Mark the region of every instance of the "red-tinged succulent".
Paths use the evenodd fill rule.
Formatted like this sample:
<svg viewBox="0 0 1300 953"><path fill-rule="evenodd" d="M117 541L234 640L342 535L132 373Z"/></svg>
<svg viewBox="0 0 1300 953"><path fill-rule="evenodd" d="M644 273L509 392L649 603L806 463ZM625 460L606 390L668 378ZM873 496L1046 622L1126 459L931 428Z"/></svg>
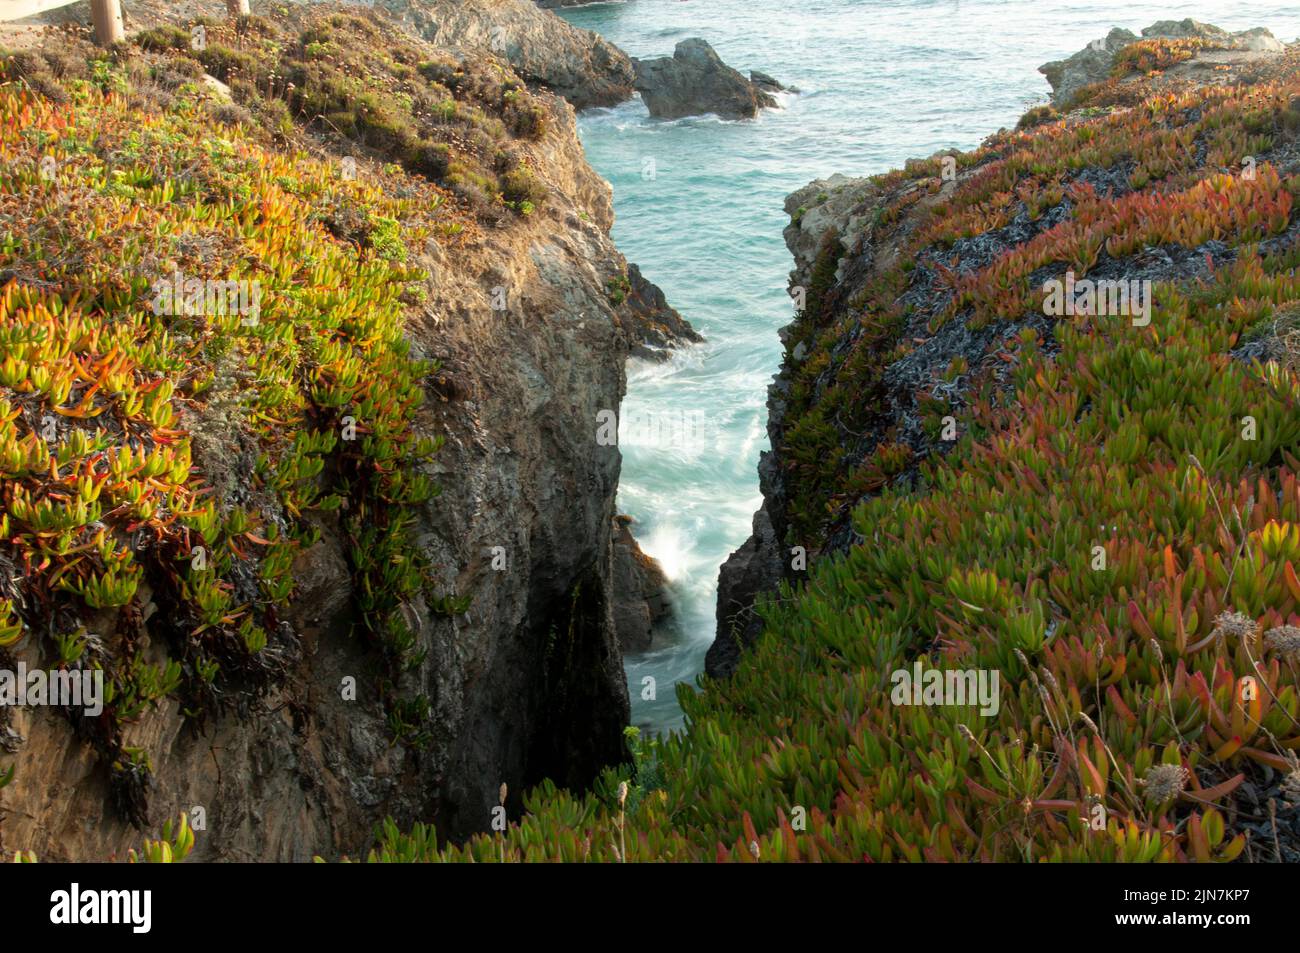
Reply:
<svg viewBox="0 0 1300 953"><path fill-rule="evenodd" d="M396 246L422 240L438 219L461 216L444 203L448 193L394 169L351 180L329 162L269 149L246 129L224 129L214 137L198 95L181 96L166 109L142 113L110 84L71 83L66 103L43 98L15 78L13 61L0 61L0 202L17 223L0 248L0 433L0 550L26 569L23 601L0 605L0 643L12 644L34 629L23 624L59 611L104 628L93 662L106 670L106 712L88 731L137 821L143 818L148 757L125 749L121 726L171 694L196 718L215 707L235 680L258 692L279 675L280 663L264 649L293 590L292 562L313 534L308 518L349 504L342 526L368 551L357 588L379 593L365 605L360 627L400 668L414 656L401 606L425 585L405 513L435 491L414 465L435 449L412 428L428 366L411 358L404 337L404 294L415 274L394 262ZM253 477L258 505L245 509L213 494L208 482L214 459L194 459L190 431L207 413L228 420L262 454ZM256 285L257 312L158 304L180 274L203 283ZM144 665L137 648L145 595L158 604L170 660ZM365 220L388 222L382 244L363 247L331 232L322 221L350 210ZM402 199L387 198L384 175L403 176ZM357 421L358 440L341 440L345 417Z"/></svg>
<svg viewBox="0 0 1300 953"><path fill-rule="evenodd" d="M791 331L790 394L780 445L793 542L815 548L826 525L850 512L860 543L814 561L805 584L783 590L762 608L767 631L729 680L680 693L690 728L657 747L655 792L626 817L627 858L728 860L1232 861L1247 849L1237 801L1244 782L1289 775L1300 740L1300 688L1294 632L1300 631L1300 381L1287 361L1231 357L1244 340L1267 340L1281 310L1300 297L1300 251L1293 240L1299 182L1263 159L1299 89L1293 79L1254 86L1165 92L1130 109L1003 134L955 163L961 175L944 202L917 203L943 169L938 158L875 179L881 204L872 241L902 247L846 305L822 282ZM520 822L502 835L448 848L388 831L380 847L391 859L614 859L619 828L614 775L585 800L543 786ZM1043 294L1028 279L1054 273L1122 272L1150 246L1191 249L1221 241L1195 282L1155 282L1149 326L1110 313L1060 316L1043 332ZM913 396L922 442L879 417L892 392L885 370L925 342L899 339L919 319L1009 329L988 352L941 362ZM895 704L890 678L919 664L923 672L998 672L1002 684L996 713L975 704ZM1055 221L987 259L976 243L1021 214ZM960 434L941 455L931 449L944 416L960 422ZM833 274L844 249L828 240L813 273ZM1139 52L1165 63L1178 47L1156 46Z"/></svg>

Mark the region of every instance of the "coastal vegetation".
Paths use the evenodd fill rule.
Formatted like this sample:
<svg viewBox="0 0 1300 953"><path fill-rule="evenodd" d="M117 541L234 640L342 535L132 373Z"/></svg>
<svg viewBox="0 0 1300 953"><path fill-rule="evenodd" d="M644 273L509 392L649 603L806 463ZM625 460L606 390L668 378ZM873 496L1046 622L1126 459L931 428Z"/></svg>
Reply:
<svg viewBox="0 0 1300 953"><path fill-rule="evenodd" d="M385 820L355 855L374 862L659 861L1280 861L1297 850L1275 819L1300 805L1300 96L1294 51L1248 84L1142 83L1214 49L1201 40L1136 42L1117 55L1111 80L1083 88L1066 107L1040 107L972 152L935 155L869 181L853 234L832 225L819 238L801 309L787 332L774 467L783 485L782 550L810 555L807 573L759 601L763 630L730 677L677 688L687 730L662 739L625 734L626 761L607 767L586 791L544 777L515 796L502 783L488 831L454 841L431 823ZM109 690L101 716L64 713L108 774L116 807L144 828L152 765L127 728L171 701L195 727L283 686L302 647L285 621L303 556L328 533L344 541L352 633L370 649L391 745L418 753L431 742L430 698L406 678L427 660L413 602L453 619L470 608L464 593L435 591L414 515L440 491L424 467L441 446L418 421L436 363L418 353L409 330L426 290L419 249L455 252L477 237L528 228L553 197L527 158L554 114L502 63L441 60L362 17L330 11L154 28L107 52L72 39L0 58L0 209L10 222L0 254L0 660L30 651L67 670L102 670ZM564 584L541 659L563 705L572 653L608 612L592 574ZM998 673L998 704L911 705L890 692L896 672ZM1048 310L1045 288L1066 279L1136 282L1149 290L1143 314ZM184 813L128 860L180 861L196 846ZM589 271L599 296L615 308L635 296L632 278ZM837 195L821 190L796 212L796 226ZM575 704L557 723L570 730L587 711ZM241 294L214 308L212 283Z"/></svg>
<svg viewBox="0 0 1300 953"><path fill-rule="evenodd" d="M730 679L679 692L689 727L655 746L655 784L630 811L620 792L631 771L612 770L587 798L542 785L528 796L528 814L507 830L446 847L386 832L380 852L434 860L756 860L1213 861L1280 859L1271 817L1300 803L1300 495L1294 315L1297 309L1300 89L1290 65L1256 85L1161 91L1127 107L1079 103L1080 111L992 137L979 151L952 157L953 185L941 156L877 178L873 248L901 244L848 298L836 268L861 250L828 233L787 346L791 391L778 450L789 499L790 543L816 550L836 520L850 520L854 543L815 558L805 581L762 603L765 630ZM1045 321L1042 284L1064 272L1152 280L1151 322L1095 313ZM1002 706L992 717L971 706L909 706L890 701L890 673L920 663L926 669L1001 672ZM908 397L922 419L918 437L885 412L895 394L885 372L934 336L959 325L986 345L937 364L933 379ZM854 463L850 434L870 434L872 446ZM942 441L943 418L952 417L958 436Z"/></svg>
<svg viewBox="0 0 1300 953"><path fill-rule="evenodd" d="M404 265L407 248L431 239L451 242L476 223L471 210L446 188L374 167L365 176L345 175L339 161L284 148L280 126L218 121L196 72L159 53L58 49L10 56L0 64L0 197L12 222L0 251L0 559L21 572L21 587L5 593L0 631L9 652L38 641L66 667L104 670L107 708L99 718L69 717L109 767L114 795L130 817L145 817L150 759L124 740L123 726L170 696L197 722L282 678L298 648L283 638L279 618L295 586L294 561L333 525L347 538L358 595L356 630L386 658L386 683L419 662L420 653L401 606L427 584L410 539L410 512L437 490L414 466L437 449L412 426L432 365L413 358L403 332L407 297L423 274ZM213 282L256 285L257 308L208 308L201 291ZM145 611L167 621L164 657L145 654ZM177 274L200 293L157 306ZM395 726L411 704L388 687ZM219 459L231 453L250 470L233 474ZM202 468L194 468L196 442L208 451Z"/></svg>

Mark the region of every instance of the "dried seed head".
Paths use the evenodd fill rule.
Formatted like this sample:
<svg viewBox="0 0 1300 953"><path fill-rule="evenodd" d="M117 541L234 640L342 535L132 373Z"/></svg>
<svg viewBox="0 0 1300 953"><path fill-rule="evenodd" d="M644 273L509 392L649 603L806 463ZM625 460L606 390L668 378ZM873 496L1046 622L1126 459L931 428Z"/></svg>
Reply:
<svg viewBox="0 0 1300 953"><path fill-rule="evenodd" d="M1163 664L1164 658L1162 648L1158 640L1153 638L1149 640L1155 652L1158 661Z"/></svg>
<svg viewBox="0 0 1300 953"><path fill-rule="evenodd" d="M1215 619L1211 635L1218 638L1232 637L1244 641L1253 640L1258 633L1259 628L1256 622L1240 612L1221 612Z"/></svg>
<svg viewBox="0 0 1300 953"><path fill-rule="evenodd" d="M972 732L965 724L959 723L957 726L959 733L968 741L972 743L976 743L976 739Z"/></svg>
<svg viewBox="0 0 1300 953"><path fill-rule="evenodd" d="M499 793L499 804L503 807L507 799L507 795L508 791L507 784L503 782L500 786Z"/></svg>
<svg viewBox="0 0 1300 953"><path fill-rule="evenodd" d="M1045 668L1043 671L1043 677L1046 682L1054 692L1060 693L1060 689L1059 684L1051 670Z"/></svg>
<svg viewBox="0 0 1300 953"><path fill-rule="evenodd" d="M1140 783L1145 787L1149 799L1156 803L1162 803L1179 795L1185 789L1187 781L1187 770L1181 765L1158 764L1149 768Z"/></svg>
<svg viewBox="0 0 1300 953"><path fill-rule="evenodd" d="M749 848L750 852L755 859L761 859L759 846L756 841L750 841Z"/></svg>
<svg viewBox="0 0 1300 953"><path fill-rule="evenodd" d="M1283 658L1292 661L1300 661L1300 627L1288 625L1271 628L1264 634L1264 641L1267 647Z"/></svg>
<svg viewBox="0 0 1300 953"><path fill-rule="evenodd" d="M628 783L625 781L619 783L617 794L618 803L621 809L624 805L628 794Z"/></svg>

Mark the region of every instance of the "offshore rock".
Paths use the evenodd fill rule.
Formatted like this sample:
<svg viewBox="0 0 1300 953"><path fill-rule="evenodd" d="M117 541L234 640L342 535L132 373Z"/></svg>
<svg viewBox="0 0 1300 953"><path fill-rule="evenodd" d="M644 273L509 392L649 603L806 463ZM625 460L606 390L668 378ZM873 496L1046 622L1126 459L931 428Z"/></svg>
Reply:
<svg viewBox="0 0 1300 953"><path fill-rule="evenodd" d="M652 117L670 119L713 113L724 119L746 119L755 117L759 109L777 105L776 100L760 86L723 62L710 45L701 38L690 38L677 43L673 56L634 61L636 76L635 83Z"/></svg>

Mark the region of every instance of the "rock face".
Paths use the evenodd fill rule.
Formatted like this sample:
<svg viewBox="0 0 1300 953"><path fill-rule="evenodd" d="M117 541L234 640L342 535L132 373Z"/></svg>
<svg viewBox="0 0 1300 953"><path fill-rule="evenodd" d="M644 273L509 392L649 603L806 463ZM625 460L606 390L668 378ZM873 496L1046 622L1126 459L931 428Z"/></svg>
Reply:
<svg viewBox="0 0 1300 953"><path fill-rule="evenodd" d="M807 288L811 281L811 271L823 238L828 229L834 229L842 245L850 247L869 224L866 205L878 192L868 178L852 178L836 173L825 179L816 180L787 196L783 207L791 221L784 230L783 237L794 259L794 269L791 276L791 285Z"/></svg>
<svg viewBox="0 0 1300 953"><path fill-rule="evenodd" d="M672 349L702 341L702 337L681 314L669 305L661 289L646 279L635 264L629 263L627 275L628 283L624 310L628 316L629 330L634 340L632 356L654 362L661 362L668 359Z"/></svg>
<svg viewBox="0 0 1300 953"><path fill-rule="evenodd" d="M787 88L773 77L766 73L758 70L750 70L750 79L756 88L764 91L773 93L785 91Z"/></svg>
<svg viewBox="0 0 1300 953"><path fill-rule="evenodd" d="M786 576L786 565L778 535L773 525L767 503L753 516L752 535L739 549L732 553L720 569L716 612L717 634L706 655L705 672L712 678L724 678L731 675L739 661L742 651L753 643L762 632L762 622L754 610L756 599L761 595L774 592Z"/></svg>
<svg viewBox="0 0 1300 953"><path fill-rule="evenodd" d="M776 106L776 100L755 83L724 63L710 45L701 38L690 38L677 43L673 56L634 61L636 75L635 84L653 117L669 119L712 113L726 119L743 119L755 117L759 109Z"/></svg>
<svg viewBox="0 0 1300 953"><path fill-rule="evenodd" d="M529 0L377 0L378 4L411 25L417 33L441 47L458 54L490 52L504 57L528 83L555 91L578 109L599 106L612 106L631 97L635 75L631 59L618 48L592 32L576 28Z"/></svg>
<svg viewBox="0 0 1300 953"><path fill-rule="evenodd" d="M557 102L555 131L533 162L561 192L563 205L525 232L492 233L472 258L457 250L429 264L441 281L430 297L439 304L427 351L458 384L451 397L434 405L431 427L449 436L431 465L445 492L433 502L425 549L445 574L444 591L476 593L468 618L437 620L430 669L438 699L454 717L446 733L446 793L441 820L453 835L483 828L500 784L480 781L510 764L519 791L548 777L579 783L593 762L621 756L613 737L627 723L626 685L614 623L613 518L620 463L617 448L596 445L593 428L601 410L617 410L625 387L623 367L631 343L606 289L625 264L607 235L613 216L609 188L585 163L570 109ZM506 314L491 311L491 288L508 288ZM504 553L504 571L492 563Z"/></svg>
<svg viewBox="0 0 1300 953"><path fill-rule="evenodd" d="M615 627L623 651L644 651L650 647L655 626L670 616L672 607L668 580L659 564L641 550L630 530L631 517L621 515L615 518L613 569L613 585L616 596L613 610Z"/></svg>
<svg viewBox="0 0 1300 953"><path fill-rule="evenodd" d="M753 518L751 536L720 566L716 612L716 636L706 655L705 672L712 678L730 677L745 650L761 635L762 623L754 608L757 598L776 592L783 580L796 581L807 566L807 553L799 561L785 542L787 494L779 463L783 442L790 369L806 357L802 341L792 352L768 390L768 435L773 450L761 452L758 470L763 503ZM792 218L783 235L794 260L789 282L791 289L810 289L818 256L828 242L838 249L856 245L869 230L878 190L870 179L837 175L814 181L786 197L785 210ZM781 329L782 341L787 341L788 329ZM838 281L842 273L837 269L833 279Z"/></svg>
<svg viewBox="0 0 1300 953"><path fill-rule="evenodd" d="M1137 35L1126 29L1114 28L1104 39L1095 40L1083 49L1064 60L1048 62L1038 68L1052 87L1052 103L1064 104L1080 89L1090 84L1103 81L1109 77L1116 53L1125 47L1139 40Z"/></svg>
<svg viewBox="0 0 1300 953"><path fill-rule="evenodd" d="M410 604L411 626L428 656L408 678L430 704L427 744L417 753L393 742L372 677L375 659L349 631L356 618L346 544L335 521L322 520L320 539L292 567L296 589L275 650L289 675L264 695L235 700L226 713L197 727L170 697L129 725L127 743L146 752L153 766L146 831L182 810L203 807L207 825L194 859L299 861L365 849L377 820L390 815L401 825L432 820L444 838L487 829L503 781L516 814L522 792L545 778L573 788L584 788L604 766L624 759L629 706L619 641L660 617L668 605L661 580L614 516L621 455L594 440L598 413L618 410L625 388L624 363L639 337L609 289L629 268L608 235L613 220L610 187L586 164L571 107L556 96L545 96L550 111L545 137L519 146L549 193L545 206L508 229L490 229L452 250L432 242L408 261L425 272L426 303L407 329L413 354L438 361L419 420L420 432L446 440L422 468L443 490L418 513L417 534L434 576L428 597ZM0 848L32 850L45 860L106 859L138 845L140 834L113 800L102 766L61 715L44 708L0 712L0 740L17 778L0 792ZM219 417L191 413L180 422L192 432L195 465L223 499L240 500L258 453ZM432 595L468 596L468 610L452 615L434 609ZM141 652L150 664L167 661L162 639ZM355 677L356 700L344 699L339 686ZM493 306L500 288L508 290L506 312ZM147 617L153 604L146 585L140 596ZM0 565L0 584L14 567Z"/></svg>
<svg viewBox="0 0 1300 953"><path fill-rule="evenodd" d="M1112 29L1105 38L1092 41L1088 46L1066 59L1045 63L1038 68L1052 87L1052 103L1064 106L1083 87L1110 79L1116 55L1127 46L1144 39L1202 39L1218 48L1196 58L1220 66L1229 63L1239 64L1281 53L1286 48L1267 29L1259 28L1234 33L1189 18L1180 21L1168 20L1160 21L1142 30L1141 36L1120 28Z"/></svg>

